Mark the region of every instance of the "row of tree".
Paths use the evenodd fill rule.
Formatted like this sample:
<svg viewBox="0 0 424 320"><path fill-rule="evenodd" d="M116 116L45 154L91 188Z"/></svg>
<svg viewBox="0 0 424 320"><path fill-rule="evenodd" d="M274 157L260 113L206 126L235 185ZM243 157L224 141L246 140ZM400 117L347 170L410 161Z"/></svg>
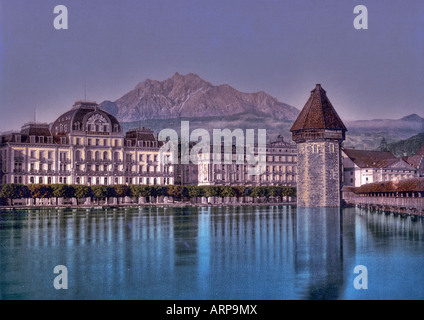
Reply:
<svg viewBox="0 0 424 320"><path fill-rule="evenodd" d="M0 186L0 196L2 204L12 204L12 199L25 199L30 198L34 199L61 198L69 199L74 198L78 199L89 198L100 200L117 197L117 198L130 197L136 198L143 197L171 196L177 200L201 197L265 197L267 198L274 197L295 196L296 189L288 186L258 186L254 187L248 186L188 186L174 185L160 186L138 185L96 185L92 186L80 185L54 184L50 185L44 184L32 184L28 185L18 184L6 184Z"/></svg>

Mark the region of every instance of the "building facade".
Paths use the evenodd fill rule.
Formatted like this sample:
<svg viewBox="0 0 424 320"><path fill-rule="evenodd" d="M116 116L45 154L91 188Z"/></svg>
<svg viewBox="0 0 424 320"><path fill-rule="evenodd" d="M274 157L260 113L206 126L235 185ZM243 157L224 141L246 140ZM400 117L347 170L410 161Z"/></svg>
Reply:
<svg viewBox="0 0 424 320"><path fill-rule="evenodd" d="M322 88L320 84L317 84L304 107L293 125L291 129L293 139L297 145L297 205L300 207L337 207L341 205L341 178L342 174L341 153L341 144L345 137L346 128L333 107L326 95L326 91Z"/></svg>
<svg viewBox="0 0 424 320"><path fill-rule="evenodd" d="M221 153L217 155L213 153L212 147L209 156L209 161L203 161L207 159L199 161L197 173L198 173L198 185L234 185L257 186L279 186L283 185L290 186L296 186L296 172L297 150L295 145L284 141L283 137L279 136L277 140L266 144L266 149L263 155L259 155L257 146L252 148L254 156L261 157L261 162L265 164L263 170L263 174L250 174L250 170L254 171L253 169L259 164L249 164L246 158L246 148L243 154L237 154L237 148L233 145L231 153L225 153L223 146L221 149Z"/></svg>
<svg viewBox="0 0 424 320"><path fill-rule="evenodd" d="M52 184L56 183L71 184L100 185L123 184L174 184L174 176L172 159L161 164L159 160L159 149L162 142L158 141L152 131L146 128L130 130L124 135L120 124L114 116L100 109L95 102L77 101L72 109L60 116L50 127L47 123L29 123L23 126L20 132L13 132L1 135L0 152L0 180L2 184L9 183L21 183L26 184L39 183Z"/></svg>
<svg viewBox="0 0 424 320"><path fill-rule="evenodd" d="M378 151L362 150L343 148L342 152L343 162L343 169L344 177L343 185L350 186L359 187L365 184L377 182L396 181L410 179L419 177L419 171L410 164L404 160L396 158L391 152L385 151Z"/></svg>

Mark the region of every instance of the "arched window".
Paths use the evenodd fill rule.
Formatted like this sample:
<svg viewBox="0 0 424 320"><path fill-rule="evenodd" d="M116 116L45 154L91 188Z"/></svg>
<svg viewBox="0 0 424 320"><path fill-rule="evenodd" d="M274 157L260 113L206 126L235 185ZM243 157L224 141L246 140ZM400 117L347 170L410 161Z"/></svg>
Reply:
<svg viewBox="0 0 424 320"><path fill-rule="evenodd" d="M100 160L100 153L101 152L97 151L95 153L95 160L98 161Z"/></svg>
<svg viewBox="0 0 424 320"><path fill-rule="evenodd" d="M86 155L86 159L87 161L91 161L92 159L92 152L91 151L87 151Z"/></svg>
<svg viewBox="0 0 424 320"><path fill-rule="evenodd" d="M103 158L104 160L108 160L108 152L106 151L104 152L103 153Z"/></svg>

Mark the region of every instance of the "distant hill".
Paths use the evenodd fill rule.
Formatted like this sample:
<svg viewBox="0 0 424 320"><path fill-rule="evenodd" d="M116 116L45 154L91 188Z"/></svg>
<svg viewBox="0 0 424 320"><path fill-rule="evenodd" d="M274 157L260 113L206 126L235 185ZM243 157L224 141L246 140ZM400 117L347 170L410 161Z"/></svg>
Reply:
<svg viewBox="0 0 424 320"><path fill-rule="evenodd" d="M424 132L421 133L413 136L407 139L398 141L399 142L392 143L388 145L388 150L392 152L395 156L399 157L404 156L410 156L415 154L424 144Z"/></svg>
<svg viewBox="0 0 424 320"><path fill-rule="evenodd" d="M134 88L120 98L115 101L105 101L100 104L101 108L116 116L120 122L130 122L142 120L179 118L183 117L190 118L225 117L240 114L248 114L293 121L295 120L300 111L294 107L279 101L263 91L254 93L243 93L226 84L216 86L202 79L197 75L192 73L185 75L175 73L172 77L163 81L152 80L148 79L140 83Z"/></svg>
<svg viewBox="0 0 424 320"><path fill-rule="evenodd" d="M378 148L382 139L385 138L389 146L401 140L405 140L420 133L424 132L424 118L421 117L415 114L411 114L400 119L376 119L368 120L346 121L344 122L348 130L346 137L345 145L351 147L362 149L374 150Z"/></svg>

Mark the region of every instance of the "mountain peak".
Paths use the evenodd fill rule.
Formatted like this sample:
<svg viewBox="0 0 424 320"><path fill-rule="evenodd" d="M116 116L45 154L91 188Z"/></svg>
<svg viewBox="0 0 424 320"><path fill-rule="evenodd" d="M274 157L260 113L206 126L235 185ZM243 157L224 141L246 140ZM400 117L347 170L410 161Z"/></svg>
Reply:
<svg viewBox="0 0 424 320"><path fill-rule="evenodd" d="M213 85L194 73L182 74L176 72L169 78L162 81L148 79L140 83L132 90L111 104L107 102L107 110L117 110L116 116L121 121L126 122L150 119L161 119L187 117L200 118L217 116L222 117L239 114L263 114L276 119L293 120L297 117L299 110L291 106L281 102L262 91L258 93L243 93L228 85Z"/></svg>

